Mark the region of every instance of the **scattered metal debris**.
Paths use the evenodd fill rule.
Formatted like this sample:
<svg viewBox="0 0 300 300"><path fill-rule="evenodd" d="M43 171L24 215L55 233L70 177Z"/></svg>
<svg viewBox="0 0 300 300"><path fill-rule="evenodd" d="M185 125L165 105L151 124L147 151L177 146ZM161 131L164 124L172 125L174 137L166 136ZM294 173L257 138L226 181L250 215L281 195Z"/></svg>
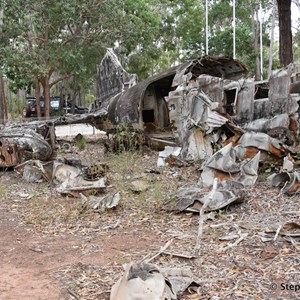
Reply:
<svg viewBox="0 0 300 300"><path fill-rule="evenodd" d="M114 192L116 193L111 193L102 197L95 196L91 195L92 196L86 196L82 194L80 194L82 199L82 204L83 208L90 208L97 211L102 212L106 210L107 209L111 209L117 206L118 205L120 200L121 200L121 196L120 192Z"/></svg>
<svg viewBox="0 0 300 300"><path fill-rule="evenodd" d="M15 169L18 173L22 174L24 179L29 182L34 182L51 181L52 177L53 161L43 162L39 160L28 160L23 163L16 166L15 165Z"/></svg>
<svg viewBox="0 0 300 300"><path fill-rule="evenodd" d="M297 245L299 246L300 238L300 224L295 222L288 222L280 226L276 229L272 230L268 229L264 232L260 234L261 238L263 242L271 241L275 241L278 237L279 236L283 239L289 242L295 242L295 238L296 239L298 243Z"/></svg>
<svg viewBox="0 0 300 300"><path fill-rule="evenodd" d="M173 157L177 157L180 153L181 149L181 147L174 147L166 146L164 150L160 152L159 153L159 157L157 162L157 166L160 167L165 166L166 164L165 159L166 161L166 158L172 155Z"/></svg>
<svg viewBox="0 0 300 300"><path fill-rule="evenodd" d="M181 269L169 268L161 269L162 274L171 282L173 290L176 295L180 295L184 293L187 290L192 288L194 289L199 287L199 283L195 281L194 282L192 271L191 273L190 269L185 268Z"/></svg>
<svg viewBox="0 0 300 300"><path fill-rule="evenodd" d="M168 202L167 209L178 211L182 211L186 210L191 211L199 211L205 202L207 192L205 188L212 186L215 179L219 179L219 183L213 197L207 207L207 211L218 210L234 202L240 202L244 200L245 196L245 188L254 185L258 176L258 171L260 152L256 153L254 157L250 159L238 160L236 151L230 143L219 151L214 154L211 158L204 162L203 166L203 170L198 181L198 185L194 186L179 188L174 198Z"/></svg>
<svg viewBox="0 0 300 300"><path fill-rule="evenodd" d="M275 187L279 187L282 189L282 193L287 193L285 194L291 195L296 194L300 192L300 173L296 171L292 172L281 172L277 174L274 174L269 177L269 180L271 184L271 186Z"/></svg>
<svg viewBox="0 0 300 300"><path fill-rule="evenodd" d="M167 201L166 208L168 210L180 212L184 211L199 212L201 208L206 201L208 192L206 188L202 188L198 186L187 186L178 189L173 199ZM245 186L239 182L233 181L226 181L218 183L217 189L212 198L208 204L206 211L212 211L221 209L233 203L240 203L244 201L245 195Z"/></svg>
<svg viewBox="0 0 300 300"><path fill-rule="evenodd" d="M53 151L51 146L43 137L43 136L31 129L27 128L14 128L8 127L0 130L0 140L2 147L8 145L15 145L13 150L10 152L15 153L15 151L18 147L18 155L22 155L22 159L36 159L46 161L51 157ZM16 159L16 163L14 166L20 163L20 156Z"/></svg>
<svg viewBox="0 0 300 300"><path fill-rule="evenodd" d="M42 182L44 181L43 174L40 169L35 166L30 164L26 164L24 167L23 174L23 178L28 182L33 182L37 183Z"/></svg>
<svg viewBox="0 0 300 300"><path fill-rule="evenodd" d="M58 160L54 161L43 162L38 160L31 160L23 163L15 167L18 172L23 174L23 176L27 181L32 182L39 182L45 180L52 183L56 184L56 190L63 194L71 194L79 196L79 193L88 194L92 193L94 194L105 191L106 185L106 179L104 176L95 178L94 176L91 180L86 180L84 173L80 167L73 165L64 163Z"/></svg>
<svg viewBox="0 0 300 300"><path fill-rule="evenodd" d="M131 263L127 266L124 274L122 278L112 287L111 291L110 300L130 300L139 299L150 300L154 300L167 299L165 300L178 299L169 280L163 276L158 267L152 264L141 262L143 263Z"/></svg>
<svg viewBox="0 0 300 300"><path fill-rule="evenodd" d="M198 184L202 187L206 187L212 185L214 178L218 178L220 181L224 181L233 180L241 183L245 186L253 186L257 180L260 152L257 153L253 158L249 159L245 159L241 161L238 160L238 154L235 148L234 149L231 143L226 146L217 152L209 159L203 164L203 171L200 177Z"/></svg>
<svg viewBox="0 0 300 300"><path fill-rule="evenodd" d="M7 167L11 167L16 166L16 165L21 163L22 159L22 150L20 150L16 144L8 144L10 145L6 145L0 146L0 167L4 168Z"/></svg>
<svg viewBox="0 0 300 300"><path fill-rule="evenodd" d="M87 194L87 195L91 193L93 194L105 191L106 185L106 178L104 177L92 181L83 179L85 178L82 175L82 171L72 166L69 166L58 162L54 164L53 173L53 180L59 183L59 186L55 189L59 192L63 194L68 194L79 195L80 193Z"/></svg>
<svg viewBox="0 0 300 300"><path fill-rule="evenodd" d="M147 262L130 263L126 268L125 273L121 279L112 287L110 300L117 300L122 299L126 300L143 299L155 300L164 299L168 300L175 299L191 288L198 288L199 284L193 278L193 274L189 268L166 268L160 269L155 265L149 263L149 259ZM161 250L157 255L150 259L150 261L165 251L172 241L169 241Z"/></svg>

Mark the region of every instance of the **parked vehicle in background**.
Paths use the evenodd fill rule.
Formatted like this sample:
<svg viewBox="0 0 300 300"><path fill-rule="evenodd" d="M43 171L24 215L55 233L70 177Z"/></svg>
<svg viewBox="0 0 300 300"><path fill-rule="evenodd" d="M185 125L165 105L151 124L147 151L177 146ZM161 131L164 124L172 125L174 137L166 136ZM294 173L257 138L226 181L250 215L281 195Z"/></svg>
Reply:
<svg viewBox="0 0 300 300"><path fill-rule="evenodd" d="M33 117L37 117L36 101L36 97L26 97L27 101L23 109L22 116L25 118ZM60 115L59 107L60 101L60 97L51 97L50 100L50 114L51 116L55 116ZM62 114L71 113L72 103L69 101L65 101L63 109ZM87 113L89 109L75 105L75 109L74 113L76 114L80 114ZM41 97L40 100L41 115L43 118L45 109L44 106L44 98Z"/></svg>

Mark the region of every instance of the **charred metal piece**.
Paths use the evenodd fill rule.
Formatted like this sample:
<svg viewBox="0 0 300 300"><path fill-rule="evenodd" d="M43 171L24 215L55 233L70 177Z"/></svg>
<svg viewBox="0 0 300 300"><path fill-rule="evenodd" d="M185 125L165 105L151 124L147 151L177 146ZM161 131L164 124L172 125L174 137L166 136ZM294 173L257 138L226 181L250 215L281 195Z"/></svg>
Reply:
<svg viewBox="0 0 300 300"><path fill-rule="evenodd" d="M9 145L0 146L0 167L4 168L7 167L12 167L17 165L21 163L22 157L22 152L18 147L16 144L9 144Z"/></svg>

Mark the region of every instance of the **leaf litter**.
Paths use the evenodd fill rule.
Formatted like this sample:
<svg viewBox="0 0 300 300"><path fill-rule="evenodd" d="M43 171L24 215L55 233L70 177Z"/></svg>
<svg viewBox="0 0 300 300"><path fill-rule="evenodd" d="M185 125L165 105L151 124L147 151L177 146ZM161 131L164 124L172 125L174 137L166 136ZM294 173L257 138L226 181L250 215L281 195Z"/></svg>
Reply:
<svg viewBox="0 0 300 300"><path fill-rule="evenodd" d="M48 183L27 183L17 173L5 172L1 177L2 207L10 210L27 230L36 236L76 236L80 242L73 246L78 255L77 262L65 263L50 272L51 277L57 281L64 292L62 299L109 299L111 287L123 273L122 265L134 261L139 261L146 257L153 257L152 262L161 268L177 268L190 270L199 287L187 289L178 299L280 299L297 299L299 292L280 289L281 284L299 284L299 256L300 246L298 236L283 239L279 231L276 238L277 230L289 224L299 224L299 198L283 195L278 189L267 187L266 180L260 179L256 186L248 190L246 200L240 204L234 204L216 212L213 217L204 219L201 240L201 255L195 259L190 256L194 254L199 222L199 214L189 213L174 214L163 210L164 201L172 196L178 188L196 181L199 175L198 165L176 168L165 167L156 172L147 172L156 164L157 152L128 152L117 155L98 156L100 145L88 144L86 150L74 154L94 162L106 162L109 166L107 191L119 190L122 196L119 205L110 210L98 212L91 209L82 209L82 199L67 196L63 197ZM137 193L131 190L131 183L135 180L141 180L150 187ZM30 251L44 251L40 254L55 250L42 248L38 245ZM84 262L85 257L94 258L95 263ZM266 234L272 239L267 241L261 238ZM172 240L167 249L160 250L167 243Z"/></svg>

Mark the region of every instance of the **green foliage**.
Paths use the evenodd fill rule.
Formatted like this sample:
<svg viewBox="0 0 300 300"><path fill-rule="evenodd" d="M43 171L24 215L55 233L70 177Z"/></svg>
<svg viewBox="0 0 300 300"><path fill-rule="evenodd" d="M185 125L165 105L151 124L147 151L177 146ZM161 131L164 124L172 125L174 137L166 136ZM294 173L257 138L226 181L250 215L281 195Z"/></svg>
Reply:
<svg viewBox="0 0 300 300"><path fill-rule="evenodd" d="M138 47L142 48L153 42L159 31L150 29L159 27L159 18L152 10L152 5L156 1L124 1L114 0L108 1L76 0L42 1L34 0L30 1L20 0L2 0L5 11L4 28L4 34L1 38L1 44L4 51L0 54L5 62L5 71L11 82L11 86L13 90L29 86L35 78L50 78L56 73L55 83L59 75L61 78L74 76L79 87L84 86L96 73L96 64L100 62L106 47L114 47L115 43L119 44L121 49L128 54Z"/></svg>
<svg viewBox="0 0 300 300"><path fill-rule="evenodd" d="M254 0L239 0L236 6L236 56L247 65L252 73L255 74L256 70L256 57L259 56L259 52L254 50L254 35L253 28L259 24L256 21L256 13L259 8L259 3ZM209 36L209 55L222 55L233 56L233 30L232 26L233 16L233 8L229 1L222 0L217 0L212 3L210 7L209 14L210 38ZM269 43L269 39L266 26L268 20L265 20L263 27L263 44L267 47ZM266 10L268 3L268 1L261 1L262 7ZM266 61L268 58L268 54L266 50L264 57Z"/></svg>
<svg viewBox="0 0 300 300"><path fill-rule="evenodd" d="M17 99L16 97L12 97L12 99L9 99L11 100L7 102L8 113L11 119L13 119L13 120L21 118L22 114L22 111L26 102L25 99Z"/></svg>
<svg viewBox="0 0 300 300"><path fill-rule="evenodd" d="M87 143L87 142L84 136L80 134L78 134L75 138L75 143L77 148L81 151L85 150Z"/></svg>
<svg viewBox="0 0 300 300"><path fill-rule="evenodd" d="M269 173L273 173L277 171L278 171L279 167L275 163L271 162L268 162L264 163L262 170L263 169L264 169L264 173L269 174Z"/></svg>
<svg viewBox="0 0 300 300"><path fill-rule="evenodd" d="M202 4L191 0L165 0L158 3L152 2L152 9L157 12L153 25L147 28L147 39L142 41L142 44L137 45L130 55L128 55L128 69L132 72L137 73L139 79L141 80L156 73L164 70L175 64L178 64L182 59L186 59L188 54L192 51L194 55L196 49L201 56L203 39L202 35L204 20L203 16L204 14Z"/></svg>
<svg viewBox="0 0 300 300"><path fill-rule="evenodd" d="M93 103L95 101L96 97L89 91L86 95L85 93L85 98L84 100L85 106L89 106L89 104Z"/></svg>
<svg viewBox="0 0 300 300"><path fill-rule="evenodd" d="M10 79L10 88L14 91L20 88L29 88L37 77L41 79L46 77L55 81L60 78L70 77L75 78L76 89L87 90L92 84L92 79L96 73L96 66L101 60L105 52L106 47L114 48L123 63L130 72L136 73L141 80L187 59L195 58L204 54L205 42L205 1L181 0L112 0L108 1L80 0L59 0L55 1L37 0L0 0L0 4L4 9L3 33L0 37L0 59L3 63L6 76ZM227 55L232 56L232 10L231 1L223 0L209 1L209 55ZM237 58L246 63L254 74L256 61L259 53L254 51L254 36L253 27L259 2L255 0L239 0L236 6L236 30ZM265 19L263 27L264 58L268 60L268 49L269 39L268 34L270 19ZM269 9L270 3L266 0L261 1L264 10ZM295 44L297 58L298 50ZM274 67L278 66L275 60Z"/></svg>
<svg viewBox="0 0 300 300"><path fill-rule="evenodd" d="M144 140L144 133L145 132L141 131L134 130L125 125L121 126L119 126L116 130L116 132L110 137L109 141L105 144L106 150L106 151L111 152L118 154L128 151L131 152L135 152L138 150L142 150L145 141Z"/></svg>

